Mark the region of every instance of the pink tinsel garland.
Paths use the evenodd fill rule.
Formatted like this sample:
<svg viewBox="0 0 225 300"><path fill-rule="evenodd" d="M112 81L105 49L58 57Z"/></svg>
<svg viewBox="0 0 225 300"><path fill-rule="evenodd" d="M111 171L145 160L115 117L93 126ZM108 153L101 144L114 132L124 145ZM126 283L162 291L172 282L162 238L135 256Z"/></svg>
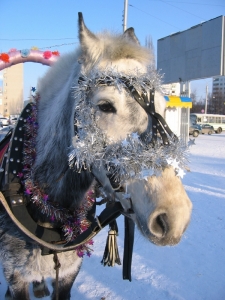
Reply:
<svg viewBox="0 0 225 300"><path fill-rule="evenodd" d="M59 221L62 225L62 229L64 233L65 239L68 242L73 240L83 232L90 226L90 222L86 218L88 212L91 208L95 202L94 195L94 191L92 187L86 194L85 198L80 207L72 212L64 208L57 207L51 201L46 193L39 188L37 184L33 182L32 175L32 167L35 161L36 153L35 147L38 127L37 118L37 101L39 100L39 96L37 94L34 98L36 102L32 104L32 111L30 115L26 120L25 131L24 153L23 168L23 173L19 173L18 175L21 179L25 190L25 194L30 196L32 201L39 209L42 213L50 217L51 221ZM82 245L83 246L76 247L76 249L78 256L83 257L85 252L89 257L92 251L89 247L89 245L93 245L93 241L89 239L89 241Z"/></svg>

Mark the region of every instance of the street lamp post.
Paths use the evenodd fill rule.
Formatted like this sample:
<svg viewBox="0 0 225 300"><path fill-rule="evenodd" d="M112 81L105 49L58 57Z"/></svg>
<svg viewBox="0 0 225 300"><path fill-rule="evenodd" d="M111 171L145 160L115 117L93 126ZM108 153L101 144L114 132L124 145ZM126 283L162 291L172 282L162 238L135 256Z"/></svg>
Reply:
<svg viewBox="0 0 225 300"><path fill-rule="evenodd" d="M123 30L124 32L127 28L127 16L128 4L128 0L124 0L124 15L123 26Z"/></svg>
<svg viewBox="0 0 225 300"><path fill-rule="evenodd" d="M205 114L207 114L207 104L208 98L207 100L208 96L208 85L206 85L206 94L205 107Z"/></svg>

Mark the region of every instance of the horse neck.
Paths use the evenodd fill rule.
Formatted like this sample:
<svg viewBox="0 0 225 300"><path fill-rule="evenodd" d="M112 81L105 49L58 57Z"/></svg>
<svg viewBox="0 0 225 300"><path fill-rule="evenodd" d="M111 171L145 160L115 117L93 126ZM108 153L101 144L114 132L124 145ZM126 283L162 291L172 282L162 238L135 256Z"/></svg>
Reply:
<svg viewBox="0 0 225 300"><path fill-rule="evenodd" d="M56 201L66 203L70 201L79 203L92 182L92 175L88 172L83 172L79 174L71 170L67 170L68 160L68 149L72 143L72 138L74 134L74 114L75 100L71 91L71 87L77 82L80 70L80 66L76 61L76 56L69 56L57 65L53 67L40 82L38 90L40 94L40 100L38 106L38 123L39 125L37 137L36 152L37 153L34 168L34 178L40 186L46 189L48 194ZM60 68L66 68L65 73L61 76L57 76ZM57 77L57 86L53 79Z"/></svg>

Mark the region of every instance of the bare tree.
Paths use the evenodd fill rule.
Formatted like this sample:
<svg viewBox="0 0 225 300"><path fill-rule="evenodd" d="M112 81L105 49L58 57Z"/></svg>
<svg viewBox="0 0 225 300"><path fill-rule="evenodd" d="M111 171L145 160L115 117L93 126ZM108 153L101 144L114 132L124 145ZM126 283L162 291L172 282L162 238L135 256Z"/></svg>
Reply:
<svg viewBox="0 0 225 300"><path fill-rule="evenodd" d="M148 35L145 39L145 47L151 50L149 51L152 53L153 59L152 65L153 65L155 69L156 67L156 63L155 54L155 50L153 42L151 35Z"/></svg>
<svg viewBox="0 0 225 300"><path fill-rule="evenodd" d="M192 99L192 103L196 103L197 101L197 93L196 89L195 89L191 91L190 98Z"/></svg>
<svg viewBox="0 0 225 300"><path fill-rule="evenodd" d="M225 114L225 95L223 93L219 92L212 94L209 95L208 100L208 113L221 114Z"/></svg>
<svg viewBox="0 0 225 300"><path fill-rule="evenodd" d="M192 113L202 113L204 111L205 107L205 103L203 99L201 97L200 100L197 100L197 91L195 90L193 90L190 95L190 97L192 100L192 107L190 111Z"/></svg>
<svg viewBox="0 0 225 300"><path fill-rule="evenodd" d="M223 93L219 92L215 94L213 94L213 95L209 93L208 96L207 109L207 113L212 114L220 114L225 115L225 96ZM197 95L196 90L193 90L190 96L192 100L192 104L191 113L200 113L204 112L205 108L205 99L201 98L198 101L197 99Z"/></svg>

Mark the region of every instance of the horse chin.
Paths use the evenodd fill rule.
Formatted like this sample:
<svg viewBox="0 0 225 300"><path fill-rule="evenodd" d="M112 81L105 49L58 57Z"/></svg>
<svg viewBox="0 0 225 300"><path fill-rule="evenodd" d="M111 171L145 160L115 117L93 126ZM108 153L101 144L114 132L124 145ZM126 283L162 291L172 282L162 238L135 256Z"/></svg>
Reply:
<svg viewBox="0 0 225 300"><path fill-rule="evenodd" d="M156 245L159 246L174 246L178 244L180 242L181 238L182 237L176 238L172 237L168 239L169 238L162 239L158 239L158 238L154 236L150 238L150 241Z"/></svg>

